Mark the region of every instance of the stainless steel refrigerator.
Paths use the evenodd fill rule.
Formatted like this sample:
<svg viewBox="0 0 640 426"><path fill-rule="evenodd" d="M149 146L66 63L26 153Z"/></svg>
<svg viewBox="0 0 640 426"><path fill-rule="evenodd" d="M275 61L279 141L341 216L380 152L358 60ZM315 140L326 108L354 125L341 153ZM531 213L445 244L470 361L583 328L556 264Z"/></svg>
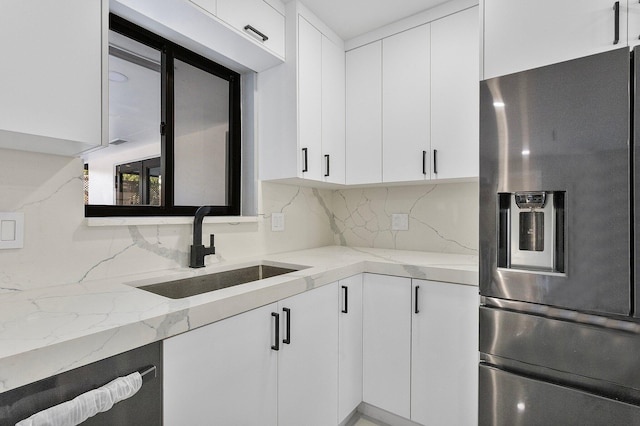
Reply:
<svg viewBox="0 0 640 426"><path fill-rule="evenodd" d="M640 124L637 88L640 52L621 49L483 81L480 85L480 299L479 425L640 425L640 290L636 271L640 225L640 167L634 141L640 142L634 123Z"/></svg>

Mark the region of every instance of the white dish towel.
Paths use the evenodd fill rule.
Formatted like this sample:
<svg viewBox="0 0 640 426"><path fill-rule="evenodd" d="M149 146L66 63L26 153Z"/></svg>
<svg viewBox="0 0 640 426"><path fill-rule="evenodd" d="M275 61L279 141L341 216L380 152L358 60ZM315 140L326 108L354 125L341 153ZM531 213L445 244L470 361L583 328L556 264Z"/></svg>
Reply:
<svg viewBox="0 0 640 426"><path fill-rule="evenodd" d="M82 394L71 400L49 408L39 412L24 420L17 423L16 426L75 426L81 423L100 412L108 411L115 404L134 395L142 387L142 377L139 372L135 372L127 376L118 378L101 387Z"/></svg>

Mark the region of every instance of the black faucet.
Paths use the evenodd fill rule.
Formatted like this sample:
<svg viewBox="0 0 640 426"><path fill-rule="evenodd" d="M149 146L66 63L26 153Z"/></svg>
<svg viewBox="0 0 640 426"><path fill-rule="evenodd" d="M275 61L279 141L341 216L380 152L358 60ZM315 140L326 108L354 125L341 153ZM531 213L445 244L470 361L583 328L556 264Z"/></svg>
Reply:
<svg viewBox="0 0 640 426"><path fill-rule="evenodd" d="M190 260L189 267L196 268L205 267L204 261L205 255L215 254L214 238L214 234L210 234L210 247L205 247L202 243L202 223L205 215L209 214L212 210L212 206L201 206L195 212L193 232L193 243L190 247Z"/></svg>

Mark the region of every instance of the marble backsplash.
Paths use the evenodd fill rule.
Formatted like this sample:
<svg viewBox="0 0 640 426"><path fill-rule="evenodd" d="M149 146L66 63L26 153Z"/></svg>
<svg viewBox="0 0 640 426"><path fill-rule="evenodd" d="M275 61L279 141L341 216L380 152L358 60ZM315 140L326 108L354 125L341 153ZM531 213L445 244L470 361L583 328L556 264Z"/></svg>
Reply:
<svg viewBox="0 0 640 426"><path fill-rule="evenodd" d="M333 209L334 219L332 226L336 245L439 252L461 254L478 254L478 183L448 183L435 185L430 184L407 186L379 187L339 190L333 192ZM395 213L408 214L409 222L409 231L396 231L391 229L391 216Z"/></svg>
<svg viewBox="0 0 640 426"><path fill-rule="evenodd" d="M263 182L259 187L258 222L230 224L204 224L203 233L215 233L217 254L209 262L219 259L235 259L331 245L339 245L402 249L467 254L477 254L477 215L478 205L477 184L422 185L401 187L331 190ZM192 225L130 225L89 227L84 219L82 164L81 159L9 150L0 150L0 212L23 212L25 216L25 232L24 249L0 250L0 294L78 282L89 283L93 280L123 276L152 271L186 267L188 250L192 237ZM409 231L390 231L390 217L391 213L409 213ZM273 212L285 212L285 232L271 232L271 216Z"/></svg>

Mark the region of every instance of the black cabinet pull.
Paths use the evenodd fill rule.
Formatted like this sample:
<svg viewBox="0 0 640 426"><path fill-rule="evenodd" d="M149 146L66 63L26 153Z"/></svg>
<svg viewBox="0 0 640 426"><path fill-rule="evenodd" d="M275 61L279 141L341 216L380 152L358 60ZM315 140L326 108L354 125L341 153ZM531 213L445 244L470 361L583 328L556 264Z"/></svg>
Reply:
<svg viewBox="0 0 640 426"><path fill-rule="evenodd" d="M419 287L417 284L415 287L415 307L414 311L416 315L417 314L419 313L418 294L419 296Z"/></svg>
<svg viewBox="0 0 640 426"><path fill-rule="evenodd" d="M619 43L619 37L620 27L619 29L620 21L620 2L618 1L617 0L614 4L613 8L614 12L614 39L613 44L615 45Z"/></svg>
<svg viewBox="0 0 640 426"><path fill-rule="evenodd" d="M330 157L329 155L325 155L326 168L326 172L324 176L327 177L330 175Z"/></svg>
<svg viewBox="0 0 640 426"><path fill-rule="evenodd" d="M303 156L303 165L302 172L307 172L308 170L308 149L306 148L302 148Z"/></svg>
<svg viewBox="0 0 640 426"><path fill-rule="evenodd" d="M348 314L348 287L346 286L342 286L342 288L344 292L344 306L341 312L346 314L347 312Z"/></svg>
<svg viewBox="0 0 640 426"><path fill-rule="evenodd" d="M425 176L427 174L426 169L427 153L428 152L423 150L422 161L422 172Z"/></svg>
<svg viewBox="0 0 640 426"><path fill-rule="evenodd" d="M244 29L246 32L250 32L249 31L257 35L262 39L262 42L266 42L268 39L268 37L263 33L258 30L252 26L250 25L246 25L244 28Z"/></svg>
<svg viewBox="0 0 640 426"><path fill-rule="evenodd" d="M435 148L433 151L433 173L436 174L438 173L437 162L437 151Z"/></svg>
<svg viewBox="0 0 640 426"><path fill-rule="evenodd" d="M291 332L290 328L291 322L291 312L289 308L283 308L283 311L286 315L286 338L281 341L285 344L290 344L291 342Z"/></svg>
<svg viewBox="0 0 640 426"><path fill-rule="evenodd" d="M275 344L271 346L271 350L279 351L280 347L279 346L279 338L280 340L279 334L280 324L279 317L279 313L275 312L271 312L271 316L275 318Z"/></svg>

